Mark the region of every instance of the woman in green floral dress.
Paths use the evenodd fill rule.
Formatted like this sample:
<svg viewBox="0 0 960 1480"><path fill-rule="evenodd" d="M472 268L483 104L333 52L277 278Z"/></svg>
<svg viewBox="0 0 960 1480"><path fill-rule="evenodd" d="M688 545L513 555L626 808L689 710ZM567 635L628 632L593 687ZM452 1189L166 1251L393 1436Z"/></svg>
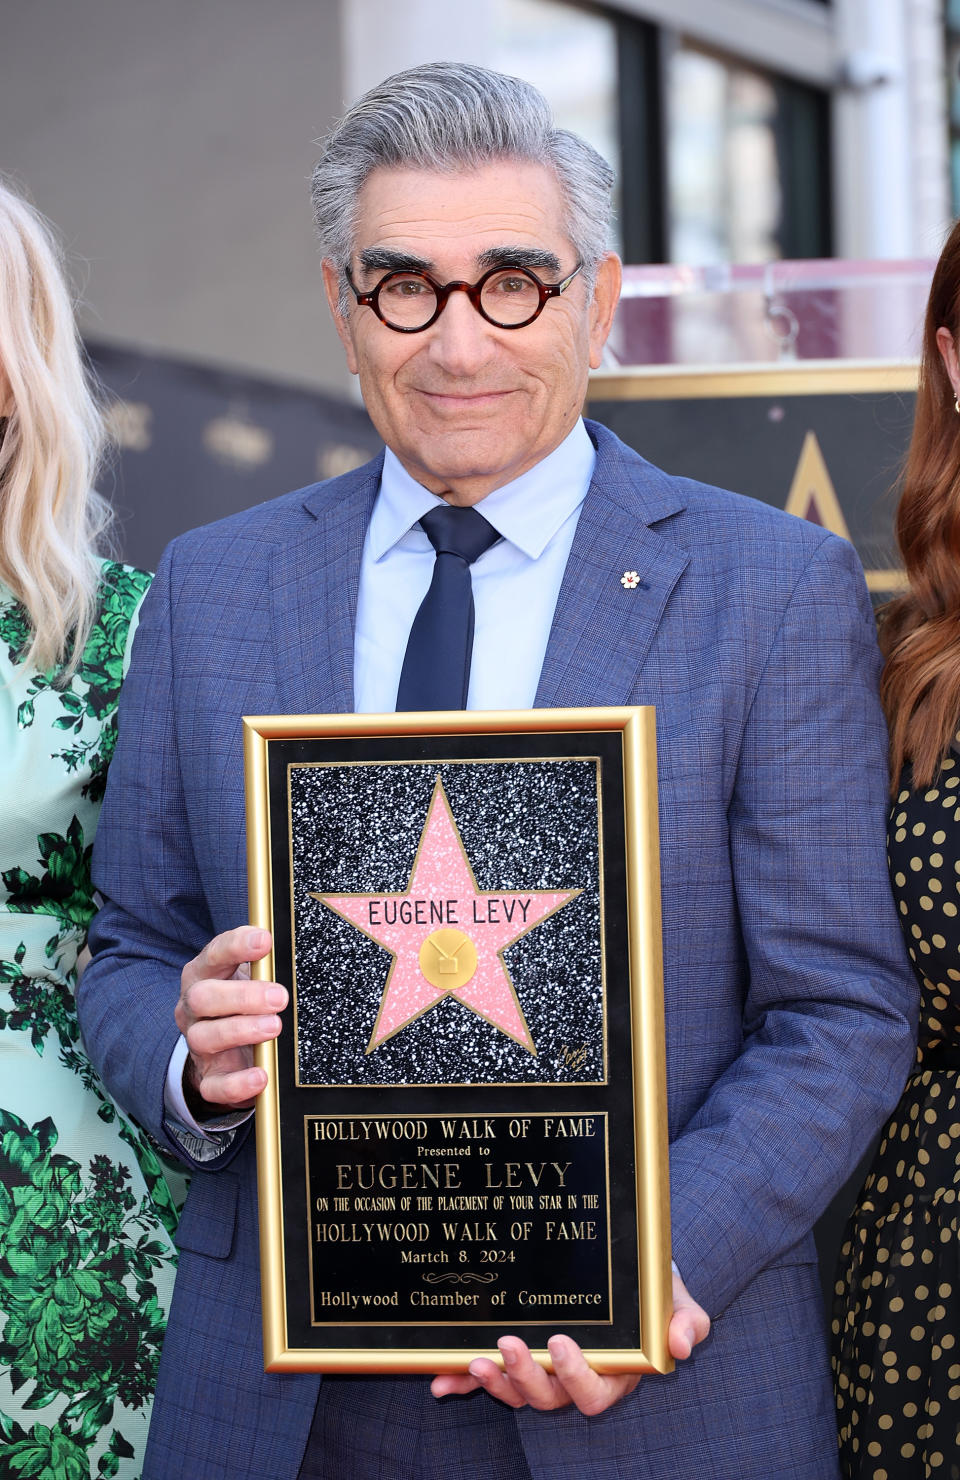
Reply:
<svg viewBox="0 0 960 1480"><path fill-rule="evenodd" d="M140 604L150 576L93 555L107 518L106 507L91 490L102 425L84 376L71 307L51 239L36 213L0 184L0 1163L0 1476L52 1480L139 1476L159 1352L173 1280L175 1209L158 1157L144 1133L115 1109L79 1043L74 1004L77 963L94 908L89 873L92 840L116 736L116 703Z"/></svg>

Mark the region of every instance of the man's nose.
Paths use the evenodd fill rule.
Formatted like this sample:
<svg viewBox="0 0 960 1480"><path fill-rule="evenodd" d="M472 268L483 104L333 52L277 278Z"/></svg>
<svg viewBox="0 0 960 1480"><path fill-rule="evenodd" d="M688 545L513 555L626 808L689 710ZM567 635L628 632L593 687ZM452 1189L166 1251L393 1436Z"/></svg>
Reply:
<svg viewBox="0 0 960 1480"><path fill-rule="evenodd" d="M449 374L462 376L475 374L487 364L496 351L495 331L473 306L466 292L458 289L451 292L443 310L431 331L430 350L431 358Z"/></svg>

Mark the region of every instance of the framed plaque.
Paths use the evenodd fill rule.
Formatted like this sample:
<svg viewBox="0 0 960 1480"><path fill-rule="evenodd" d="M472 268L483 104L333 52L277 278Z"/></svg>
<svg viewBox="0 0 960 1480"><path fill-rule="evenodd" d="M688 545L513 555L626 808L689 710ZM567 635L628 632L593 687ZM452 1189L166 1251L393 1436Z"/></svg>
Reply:
<svg viewBox="0 0 960 1480"><path fill-rule="evenodd" d="M256 1107L265 1365L269 1371L457 1372L480 1354L499 1360L497 1337L517 1333L549 1369L547 1338L560 1330L574 1337L598 1371L667 1371L672 1365L666 1345L671 1293L654 715L651 708L252 717L244 719L251 922L272 931L274 951L252 970L292 989L280 1037L256 1050L269 1082Z"/></svg>

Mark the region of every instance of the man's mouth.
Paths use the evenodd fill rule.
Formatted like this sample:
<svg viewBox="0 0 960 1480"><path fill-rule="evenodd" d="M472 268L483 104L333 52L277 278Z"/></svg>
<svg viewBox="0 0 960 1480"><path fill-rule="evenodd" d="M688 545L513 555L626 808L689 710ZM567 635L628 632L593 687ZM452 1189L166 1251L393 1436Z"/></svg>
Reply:
<svg viewBox="0 0 960 1480"><path fill-rule="evenodd" d="M512 389L497 388L462 391L433 390L428 388L420 388L420 393L433 402L439 405L448 405L452 408L462 409L494 402L514 393Z"/></svg>

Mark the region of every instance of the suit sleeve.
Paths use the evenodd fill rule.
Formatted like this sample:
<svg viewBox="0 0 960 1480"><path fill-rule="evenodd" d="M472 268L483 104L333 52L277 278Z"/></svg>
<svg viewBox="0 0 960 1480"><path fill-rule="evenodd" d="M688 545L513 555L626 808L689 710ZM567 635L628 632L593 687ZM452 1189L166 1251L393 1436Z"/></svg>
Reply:
<svg viewBox="0 0 960 1480"><path fill-rule="evenodd" d="M913 1061L918 993L891 898L884 854L887 799L886 733L876 694L879 661L873 617L856 554L848 544L830 536L819 546L795 587L775 634L748 713L729 813L730 849L748 972L741 1051L717 1080L671 1149L671 1187L675 1258L695 1297L717 1316L761 1270L796 1247L848 1175L895 1102Z"/></svg>
<svg viewBox="0 0 960 1480"><path fill-rule="evenodd" d="M92 957L78 989L78 1011L85 1047L111 1094L167 1149L191 1166L197 1165L164 1117L164 1087L168 1065L179 1037L173 1014L179 996L181 968L214 934L192 844L178 752L171 623L177 542L166 552L142 608L129 672L122 688L118 719L119 736L94 845L93 881L104 903L92 924L89 939ZM204 1169L229 1162L249 1132L242 1127L215 1160L203 1160Z"/></svg>

